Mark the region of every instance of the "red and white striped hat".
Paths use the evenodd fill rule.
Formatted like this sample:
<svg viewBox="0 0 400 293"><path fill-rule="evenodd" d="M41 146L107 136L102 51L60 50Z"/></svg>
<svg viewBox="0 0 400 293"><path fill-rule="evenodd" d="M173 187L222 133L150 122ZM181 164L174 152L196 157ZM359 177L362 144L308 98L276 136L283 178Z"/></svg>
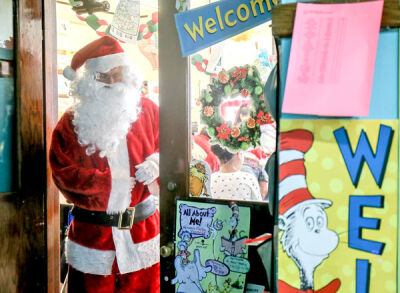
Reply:
<svg viewBox="0 0 400 293"><path fill-rule="evenodd" d="M313 141L313 137L312 133L306 130L299 129L281 133L280 143L279 162L280 167L279 174L279 214L283 215L294 207L303 204L310 202L321 204L325 208L331 206L331 201L324 199L315 199L311 194L308 189L306 181L306 171L304 163L304 154L311 148Z"/></svg>
<svg viewBox="0 0 400 293"><path fill-rule="evenodd" d="M86 45L75 53L71 61L71 65L66 67L63 72L63 74L67 79L72 80L76 77L76 72L84 63L88 70L101 72L104 73L112 69L112 68L129 64L129 59L117 40L111 37L106 35Z"/></svg>

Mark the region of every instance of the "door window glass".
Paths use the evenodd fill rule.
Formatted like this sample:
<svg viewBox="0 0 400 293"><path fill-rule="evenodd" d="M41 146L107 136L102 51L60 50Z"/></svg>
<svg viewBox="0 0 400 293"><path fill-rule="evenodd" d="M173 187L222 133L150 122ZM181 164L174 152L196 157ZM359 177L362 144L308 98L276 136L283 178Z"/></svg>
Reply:
<svg viewBox="0 0 400 293"><path fill-rule="evenodd" d="M191 196L198 196L200 188L192 187L200 181L196 178L202 177L200 169L195 167L199 160L207 163L203 169L208 170L207 165L211 174L210 187L204 196L220 199L224 199L260 201L268 200L268 186L269 176L266 171L266 165L271 155L275 152L276 122L268 111L267 99L264 93L264 86L277 61L277 55L271 31L271 21L256 27L194 54L190 56L191 95L192 157L194 161L191 166ZM211 3L207 0L190 1L190 9Z"/></svg>

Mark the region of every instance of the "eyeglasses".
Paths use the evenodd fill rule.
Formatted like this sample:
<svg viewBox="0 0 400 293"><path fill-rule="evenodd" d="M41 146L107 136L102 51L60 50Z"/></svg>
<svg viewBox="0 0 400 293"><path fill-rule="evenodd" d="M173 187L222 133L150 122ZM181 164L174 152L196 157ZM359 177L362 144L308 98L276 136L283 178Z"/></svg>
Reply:
<svg viewBox="0 0 400 293"><path fill-rule="evenodd" d="M123 72L122 67L116 67L105 73L100 72L96 72L95 79L100 82L108 84L112 84L117 82L121 82L123 78Z"/></svg>

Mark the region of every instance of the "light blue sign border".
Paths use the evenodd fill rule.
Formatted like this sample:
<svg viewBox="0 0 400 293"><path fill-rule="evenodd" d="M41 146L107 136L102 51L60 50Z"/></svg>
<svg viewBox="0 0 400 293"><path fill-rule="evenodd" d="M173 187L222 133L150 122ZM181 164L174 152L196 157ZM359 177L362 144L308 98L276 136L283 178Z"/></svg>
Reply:
<svg viewBox="0 0 400 293"><path fill-rule="evenodd" d="M277 0L224 0L216 2L191 10L175 14L175 22L181 46L182 56L185 57L189 55L227 39L268 21L271 19L271 8L276 5Z"/></svg>

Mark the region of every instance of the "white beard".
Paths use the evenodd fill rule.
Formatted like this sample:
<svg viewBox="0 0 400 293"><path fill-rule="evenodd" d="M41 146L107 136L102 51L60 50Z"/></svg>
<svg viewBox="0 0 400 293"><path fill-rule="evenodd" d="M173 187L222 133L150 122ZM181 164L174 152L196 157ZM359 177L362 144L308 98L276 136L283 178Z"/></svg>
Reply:
<svg viewBox="0 0 400 293"><path fill-rule="evenodd" d="M139 90L134 87L130 87L123 83L106 84L95 81L91 74L86 74L71 85L72 94L75 99L73 125L75 126L74 130L78 136L78 141L80 145L87 146L86 151L87 155L91 155L100 149L100 157L108 156L115 152L120 142L124 141L132 123L136 120L140 111L139 104L140 99Z"/></svg>

